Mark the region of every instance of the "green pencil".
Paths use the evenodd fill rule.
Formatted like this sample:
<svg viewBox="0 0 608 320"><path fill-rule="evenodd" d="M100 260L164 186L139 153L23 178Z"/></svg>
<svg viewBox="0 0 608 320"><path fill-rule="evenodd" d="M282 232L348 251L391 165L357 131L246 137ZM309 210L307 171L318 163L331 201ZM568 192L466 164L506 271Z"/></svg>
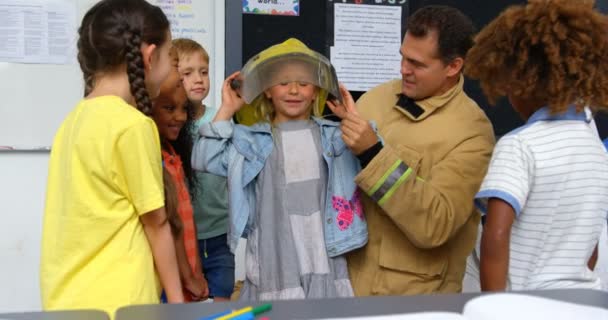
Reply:
<svg viewBox="0 0 608 320"><path fill-rule="evenodd" d="M268 303L269 304L264 304L254 308L253 309L251 312L256 316L260 314L268 311L272 309L272 304Z"/></svg>

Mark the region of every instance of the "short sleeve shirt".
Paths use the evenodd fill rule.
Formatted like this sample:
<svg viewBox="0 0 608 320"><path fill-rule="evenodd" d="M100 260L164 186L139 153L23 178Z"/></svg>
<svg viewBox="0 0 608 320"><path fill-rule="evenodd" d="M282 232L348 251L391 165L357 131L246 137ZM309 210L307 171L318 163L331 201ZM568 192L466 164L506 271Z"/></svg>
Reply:
<svg viewBox="0 0 608 320"><path fill-rule="evenodd" d="M154 122L119 97L104 96L81 101L66 118L56 134L52 148L49 165L42 240L41 270L40 274L43 308L48 309L66 309L89 308L102 309L112 314L117 308L125 305L158 303L160 287L155 271L152 253L139 218L144 214L164 206L160 144L158 132Z"/></svg>
<svg viewBox="0 0 608 320"><path fill-rule="evenodd" d="M508 280L512 290L551 289L560 288L599 288L599 278L587 268L587 261L596 244L606 220L608 209L608 157L593 125L589 112L577 112L572 107L565 114L552 115L544 108L536 112L525 125L502 137L496 145L488 171L476 199L481 200L496 198L503 200L513 208L516 215L511 234L509 272Z"/></svg>

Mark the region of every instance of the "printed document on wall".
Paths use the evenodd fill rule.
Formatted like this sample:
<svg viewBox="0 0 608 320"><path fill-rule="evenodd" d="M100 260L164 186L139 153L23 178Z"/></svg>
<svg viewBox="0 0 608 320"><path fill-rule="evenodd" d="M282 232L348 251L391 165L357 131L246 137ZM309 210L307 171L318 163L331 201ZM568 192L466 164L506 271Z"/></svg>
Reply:
<svg viewBox="0 0 608 320"><path fill-rule="evenodd" d="M335 69L339 80L351 91L366 91L386 81L400 77L400 65L401 57L399 53L399 47L364 48L350 47L339 47L335 46L330 49L330 58Z"/></svg>
<svg viewBox="0 0 608 320"><path fill-rule="evenodd" d="M375 86L386 81L400 77L400 63L401 57L399 53L401 42L402 6L351 4L336 4L334 6L334 46L330 48L330 59L335 68L339 79L350 91L366 91Z"/></svg>
<svg viewBox="0 0 608 320"><path fill-rule="evenodd" d="M70 64L75 62L76 34L76 6L74 2L55 0L44 1L40 0L29 1L21 0L0 0L0 62L27 63L52 64Z"/></svg>

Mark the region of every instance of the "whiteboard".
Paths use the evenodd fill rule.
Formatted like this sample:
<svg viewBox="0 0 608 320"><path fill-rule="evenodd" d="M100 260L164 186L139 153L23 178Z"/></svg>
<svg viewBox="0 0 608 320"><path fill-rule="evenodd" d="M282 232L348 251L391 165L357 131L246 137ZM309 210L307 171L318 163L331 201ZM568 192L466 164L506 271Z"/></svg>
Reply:
<svg viewBox="0 0 608 320"><path fill-rule="evenodd" d="M50 148L55 133L65 117L76 105L83 95L83 86L82 74L76 59L77 29L73 30L72 57L70 64L32 64L0 62L0 149L28 150ZM171 21L173 37L189 37L202 44L210 55L210 79L211 87L209 96L205 100L205 104L215 106L219 103L221 94L219 89L224 78L224 46L225 0L147 0L161 7ZM63 2L74 6L77 14L76 29L80 24L82 17L97 0L33 0L30 2L50 1Z"/></svg>

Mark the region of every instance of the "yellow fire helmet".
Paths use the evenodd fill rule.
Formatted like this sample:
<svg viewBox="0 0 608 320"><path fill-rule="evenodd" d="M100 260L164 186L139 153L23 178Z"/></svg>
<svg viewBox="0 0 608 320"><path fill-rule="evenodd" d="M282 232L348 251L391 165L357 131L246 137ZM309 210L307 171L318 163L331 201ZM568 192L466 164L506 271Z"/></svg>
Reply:
<svg viewBox="0 0 608 320"><path fill-rule="evenodd" d="M283 83L300 82L312 84L319 88L319 92L313 106L313 115L322 116L327 98L342 100L335 70L328 59L320 53L310 49L300 41L294 38L290 38L284 42L270 47L262 51L250 59L241 70L240 79L240 95L247 104L235 115L239 124L250 125L260 121L269 121L265 108L271 108L263 92L276 85Z"/></svg>

